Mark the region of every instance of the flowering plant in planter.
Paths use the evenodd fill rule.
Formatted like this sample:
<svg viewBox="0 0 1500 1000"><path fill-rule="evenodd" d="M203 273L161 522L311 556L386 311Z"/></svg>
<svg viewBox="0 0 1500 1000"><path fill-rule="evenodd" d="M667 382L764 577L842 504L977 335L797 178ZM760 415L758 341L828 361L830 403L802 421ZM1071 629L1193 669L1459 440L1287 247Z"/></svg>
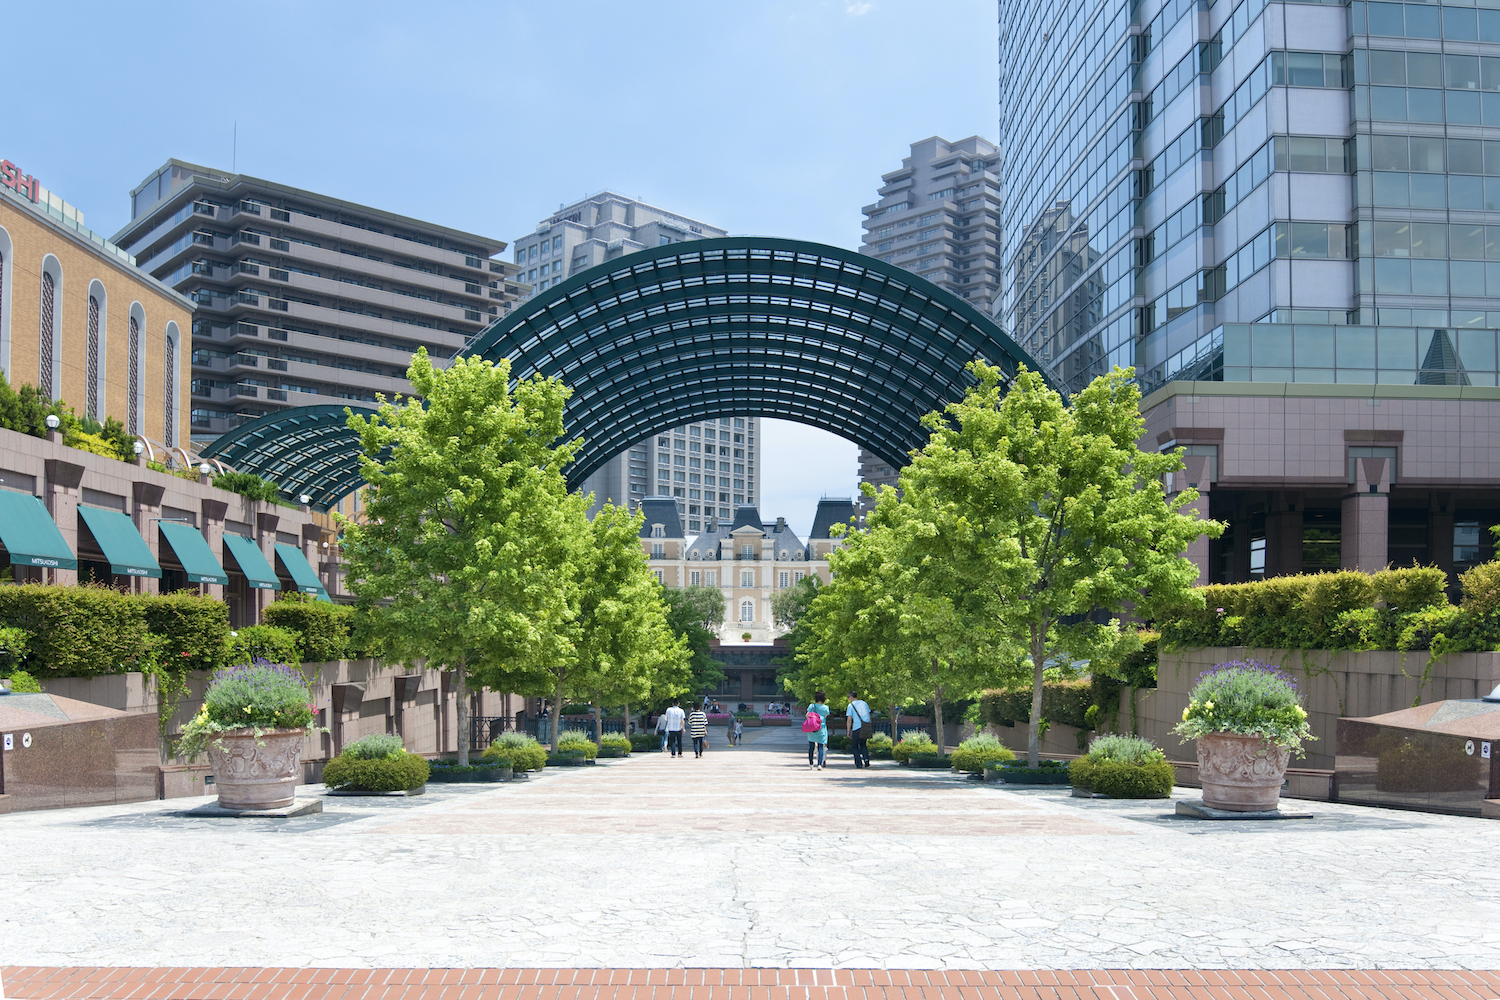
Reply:
<svg viewBox="0 0 1500 1000"><path fill-rule="evenodd" d="M1261 737L1268 743L1302 756L1302 741L1313 739L1306 710L1302 707L1296 682L1276 666L1252 659L1223 662L1201 674L1190 694L1190 702L1173 731L1187 739L1198 739L1208 734L1221 733Z"/></svg>
<svg viewBox="0 0 1500 1000"><path fill-rule="evenodd" d="M250 731L257 739L274 730L313 730L314 708L307 682L300 671L286 664L273 664L263 658L249 664L220 669L211 676L202 708L184 727L176 749L178 754L194 760L213 744L221 746L223 734Z"/></svg>

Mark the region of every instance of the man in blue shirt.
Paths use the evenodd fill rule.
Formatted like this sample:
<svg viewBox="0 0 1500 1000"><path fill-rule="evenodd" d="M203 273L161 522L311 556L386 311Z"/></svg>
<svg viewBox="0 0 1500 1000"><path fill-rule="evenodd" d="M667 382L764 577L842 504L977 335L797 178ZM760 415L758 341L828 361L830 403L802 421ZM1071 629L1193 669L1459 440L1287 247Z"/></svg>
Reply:
<svg viewBox="0 0 1500 1000"><path fill-rule="evenodd" d="M846 712L849 733L851 737L851 748L856 768L870 767L870 760L868 745L868 739L874 732L872 721L872 713L867 703L857 697L857 692L851 691L848 696L849 703Z"/></svg>

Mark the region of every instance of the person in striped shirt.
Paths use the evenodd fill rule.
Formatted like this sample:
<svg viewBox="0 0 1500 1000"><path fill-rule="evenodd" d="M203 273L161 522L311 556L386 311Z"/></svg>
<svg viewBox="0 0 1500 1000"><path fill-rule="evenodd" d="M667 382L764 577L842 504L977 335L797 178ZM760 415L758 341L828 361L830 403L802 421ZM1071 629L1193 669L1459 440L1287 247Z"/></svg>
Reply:
<svg viewBox="0 0 1500 1000"><path fill-rule="evenodd" d="M689 716L687 722L687 728L692 741L695 757L701 758L704 751L708 727L706 714L700 704Z"/></svg>

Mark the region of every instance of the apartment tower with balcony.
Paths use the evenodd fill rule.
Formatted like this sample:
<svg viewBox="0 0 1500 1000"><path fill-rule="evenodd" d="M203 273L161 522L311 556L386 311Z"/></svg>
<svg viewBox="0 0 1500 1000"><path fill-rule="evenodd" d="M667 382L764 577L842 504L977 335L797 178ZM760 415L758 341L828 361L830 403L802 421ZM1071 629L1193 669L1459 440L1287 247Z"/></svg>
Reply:
<svg viewBox="0 0 1500 1000"><path fill-rule="evenodd" d="M507 243L253 177L209 169L173 159L154 172L131 193L131 222L112 239L135 256L142 268L195 302L192 336L191 428L194 440L210 440L244 422L281 409L322 403L371 405L378 394L410 393L405 373L413 353L423 346L440 363L455 356L482 328L510 310L525 289L514 280L520 266L496 259Z"/></svg>

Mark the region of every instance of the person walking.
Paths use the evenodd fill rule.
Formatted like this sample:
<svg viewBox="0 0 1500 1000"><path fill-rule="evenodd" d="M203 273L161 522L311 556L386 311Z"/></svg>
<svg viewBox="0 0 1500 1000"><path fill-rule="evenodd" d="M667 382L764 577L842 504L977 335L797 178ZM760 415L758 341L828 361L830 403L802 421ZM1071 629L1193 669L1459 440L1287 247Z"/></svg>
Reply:
<svg viewBox="0 0 1500 1000"><path fill-rule="evenodd" d="M870 765L868 741L873 732L872 715L869 705L858 697L856 692L850 691L848 697L849 702L846 713L851 741L851 749L856 769L863 767L867 769Z"/></svg>
<svg viewBox="0 0 1500 1000"><path fill-rule="evenodd" d="M736 745L736 724L738 720L731 715L726 722L726 741L727 745L732 747Z"/></svg>
<svg viewBox="0 0 1500 1000"><path fill-rule="evenodd" d="M673 703L664 714L666 721L667 743L672 757L682 757L683 750L682 741L685 717L685 713L680 706L680 699L674 699Z"/></svg>
<svg viewBox="0 0 1500 1000"><path fill-rule="evenodd" d="M732 743L736 746L742 745L744 739L743 730L743 720L736 718L732 720Z"/></svg>
<svg viewBox="0 0 1500 1000"><path fill-rule="evenodd" d="M704 752L708 728L707 716L703 708L699 707L687 718L687 727L692 743L696 758L701 758Z"/></svg>
<svg viewBox="0 0 1500 1000"><path fill-rule="evenodd" d="M657 717L656 730L660 739L660 748L663 752L667 750L668 742L667 717L665 713L663 713Z"/></svg>
<svg viewBox="0 0 1500 1000"><path fill-rule="evenodd" d="M816 691L813 703L809 704L803 725L803 731L807 734L808 746L808 762L810 768L822 769L825 762L828 737L827 719L831 711L826 704L826 694L822 691Z"/></svg>

